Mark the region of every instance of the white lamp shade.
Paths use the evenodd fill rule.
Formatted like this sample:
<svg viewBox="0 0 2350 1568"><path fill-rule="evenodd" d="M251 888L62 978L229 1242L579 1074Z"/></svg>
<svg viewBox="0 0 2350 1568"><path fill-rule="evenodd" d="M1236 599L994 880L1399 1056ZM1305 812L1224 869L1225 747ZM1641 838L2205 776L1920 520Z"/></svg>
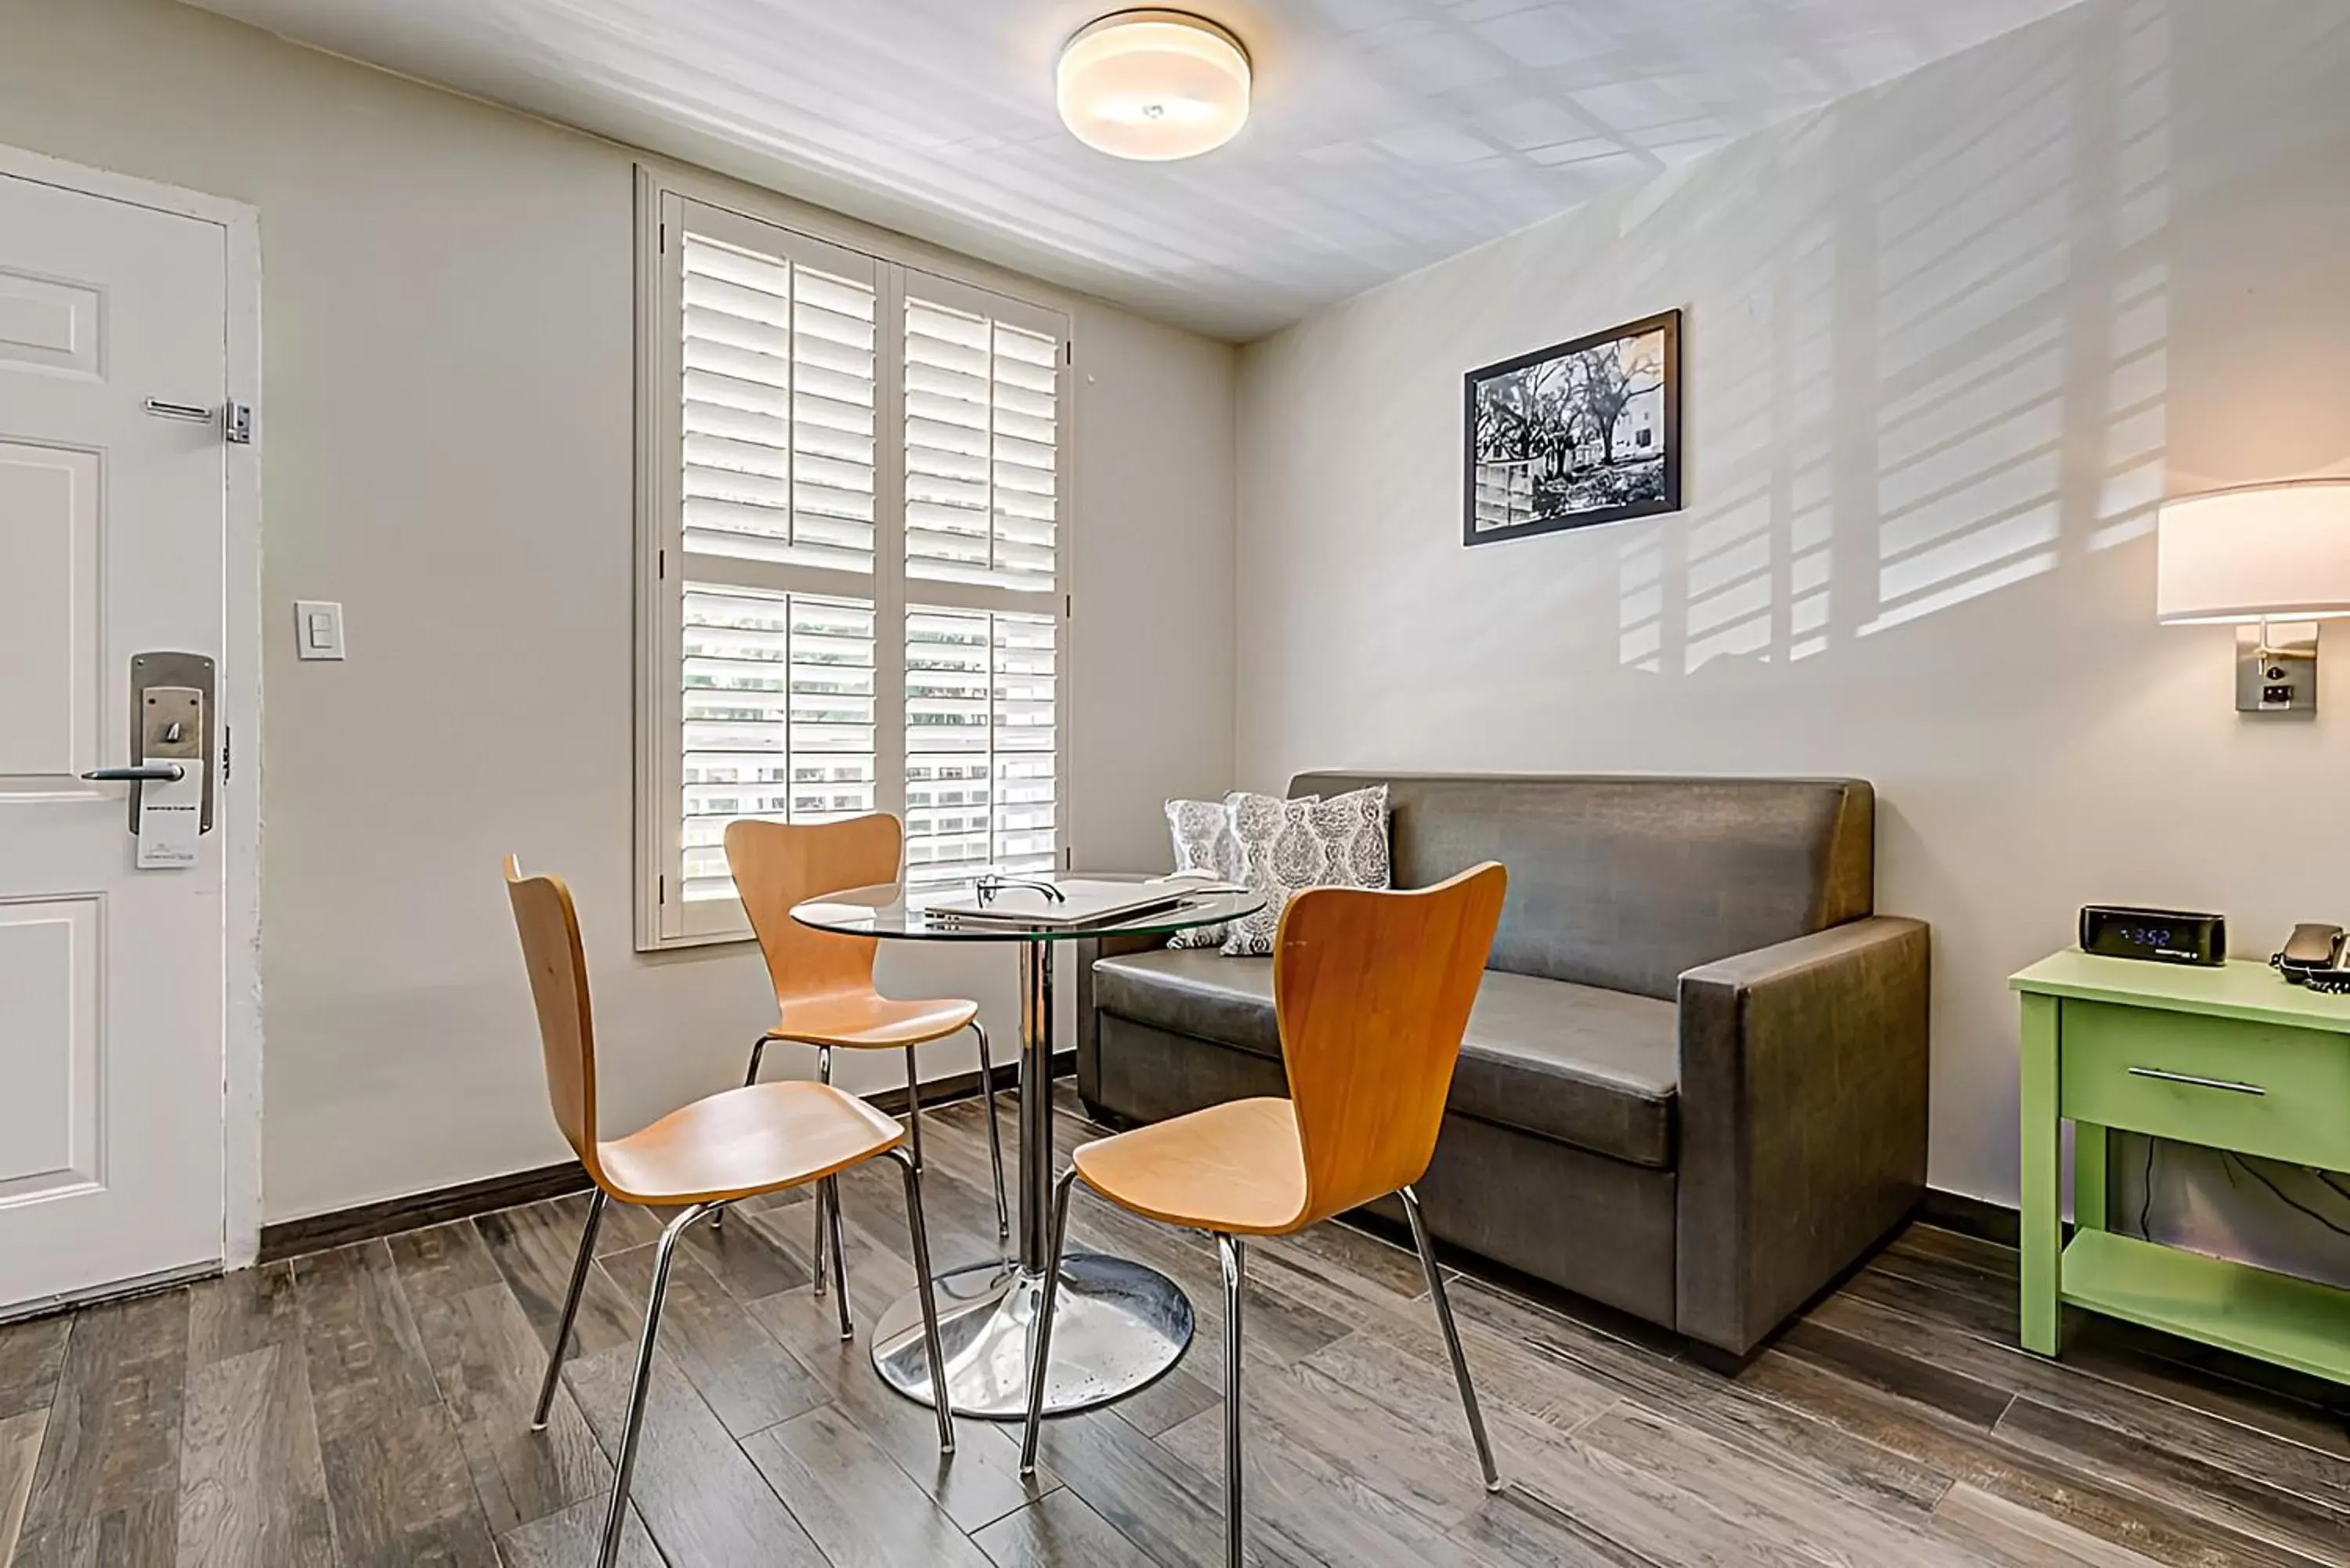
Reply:
<svg viewBox="0 0 2350 1568"><path fill-rule="evenodd" d="M2323 479L2249 486L2168 500L2159 507L2158 536L2158 618L2163 622L2293 621L2350 616L2350 479Z"/></svg>
<svg viewBox="0 0 2350 1568"><path fill-rule="evenodd" d="M1057 103L1063 121L1081 141L1120 158L1157 161L1189 158L1220 146L1239 131L1250 109L1251 67L1246 54L1232 34L1206 20L1176 11L1143 9L1105 16L1077 32L1064 48L1057 69Z"/></svg>

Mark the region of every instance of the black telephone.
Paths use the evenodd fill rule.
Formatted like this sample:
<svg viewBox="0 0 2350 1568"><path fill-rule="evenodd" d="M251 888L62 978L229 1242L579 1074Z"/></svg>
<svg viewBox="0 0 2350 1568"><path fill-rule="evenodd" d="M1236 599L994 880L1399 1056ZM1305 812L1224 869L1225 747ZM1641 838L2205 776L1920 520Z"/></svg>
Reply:
<svg viewBox="0 0 2350 1568"><path fill-rule="evenodd" d="M2350 992L2350 948L2342 927L2323 923L2301 923L2271 961L2291 983L2308 985L2313 990L2332 992Z"/></svg>

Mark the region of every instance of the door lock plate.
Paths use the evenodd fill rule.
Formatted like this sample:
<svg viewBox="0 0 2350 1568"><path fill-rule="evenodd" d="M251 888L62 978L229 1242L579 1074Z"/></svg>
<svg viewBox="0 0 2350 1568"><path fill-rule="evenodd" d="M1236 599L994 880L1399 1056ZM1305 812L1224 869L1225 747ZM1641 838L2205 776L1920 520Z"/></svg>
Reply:
<svg viewBox="0 0 2350 1568"><path fill-rule="evenodd" d="M132 764L172 763L202 766L212 754L214 737L214 660L207 655L156 650L134 655L130 662L130 743ZM215 770L204 766L198 832L211 832L214 819ZM129 792L129 829L138 835L142 785L133 782Z"/></svg>

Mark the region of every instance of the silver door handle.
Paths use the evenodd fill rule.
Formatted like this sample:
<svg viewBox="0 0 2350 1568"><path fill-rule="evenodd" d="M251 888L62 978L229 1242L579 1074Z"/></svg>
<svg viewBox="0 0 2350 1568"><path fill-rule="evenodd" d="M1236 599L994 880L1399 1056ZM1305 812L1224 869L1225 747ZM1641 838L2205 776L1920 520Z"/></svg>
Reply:
<svg viewBox="0 0 2350 1568"><path fill-rule="evenodd" d="M2128 1075L2167 1082L2261 1096L2266 1095L2264 1087L2254 1084L2210 1078L2175 1073L2155 1068L2133 1065L2126 1069Z"/></svg>
<svg viewBox="0 0 2350 1568"><path fill-rule="evenodd" d="M98 782L179 782L185 776L183 767L175 762L120 767L104 767L83 773L79 775L83 780Z"/></svg>

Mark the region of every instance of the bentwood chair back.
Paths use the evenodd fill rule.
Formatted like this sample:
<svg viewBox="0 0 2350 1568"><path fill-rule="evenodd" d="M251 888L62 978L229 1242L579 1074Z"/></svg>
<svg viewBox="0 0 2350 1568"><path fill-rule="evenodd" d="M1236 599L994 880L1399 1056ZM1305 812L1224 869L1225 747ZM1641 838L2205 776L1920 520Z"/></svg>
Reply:
<svg viewBox="0 0 2350 1568"><path fill-rule="evenodd" d="M893 1120L830 1085L798 1081L748 1085L700 1098L622 1137L605 1140L598 1132L592 1007L577 912L566 884L553 877L525 877L515 858L506 857L505 879L537 1013L550 1101L556 1123L596 1185L532 1422L533 1432L544 1432L590 1265L598 1227L608 1199L679 1210L660 1234L597 1563L610 1568L616 1562L643 1421L663 1304L677 1242L687 1226L740 1199L815 1182L828 1183L843 1169L885 1156L898 1163L903 1179L912 1258L917 1273L941 1452L954 1449L917 1168L899 1147L905 1137Z"/></svg>
<svg viewBox="0 0 2350 1568"><path fill-rule="evenodd" d="M592 1178L598 1171L596 1068L591 1005L577 916L567 887L555 877L524 877L516 857L508 856L504 863L510 899L523 949L539 1024L549 1101L558 1127Z"/></svg>
<svg viewBox="0 0 2350 1568"><path fill-rule="evenodd" d="M829 1084L834 1049L903 1049L909 1092L907 1124L916 1164L922 1162L921 1104L915 1046L972 1029L977 1039L1001 1241L1009 1239L1010 1228L990 1044L975 1002L966 1000L908 1001L882 997L873 981L877 940L819 931L792 919L794 907L828 894L893 883L899 876L904 830L895 815L873 814L826 824L792 824L742 818L728 825L723 840L730 871L768 968L779 1015L752 1044L744 1083L756 1083L764 1052L769 1042L798 1042L816 1047L818 1081ZM839 1287L841 1228L837 1183L827 1179L816 1190L814 1277L816 1294L826 1291L827 1250L844 1338L853 1332L847 1293Z"/></svg>
<svg viewBox="0 0 2350 1568"><path fill-rule="evenodd" d="M1462 1039L1496 929L1507 877L1500 865L1486 865L1431 889L1400 895L1337 888L1312 888L1296 895L1283 913L1274 962L1276 1016L1305 1168L1305 1200L1300 1228L1389 1195L1421 1179L1432 1157Z"/></svg>
<svg viewBox="0 0 2350 1568"><path fill-rule="evenodd" d="M794 921L790 910L800 903L842 890L893 883L898 877L902 845L902 826L893 815L875 814L824 825L795 825L744 819L729 824L723 841L729 868L766 963L778 1002L872 992L877 941L824 932Z"/></svg>
<svg viewBox="0 0 2350 1568"><path fill-rule="evenodd" d="M1292 1096L1233 1101L1078 1147L1055 1190L1051 1245L1032 1349L1030 1403L1020 1473L1035 1474L1070 1195L1077 1180L1128 1211L1216 1235L1224 1286L1227 1564L1242 1568L1243 1539L1242 1383L1246 1238L1290 1235L1321 1220L1394 1193L1403 1202L1487 1487L1502 1486L1441 1276L1413 1189L1431 1159L1462 1037L1490 953L1507 884L1503 867L1488 862L1430 888L1403 892L1315 888L1297 894L1285 908L1274 943L1275 1010Z"/></svg>

